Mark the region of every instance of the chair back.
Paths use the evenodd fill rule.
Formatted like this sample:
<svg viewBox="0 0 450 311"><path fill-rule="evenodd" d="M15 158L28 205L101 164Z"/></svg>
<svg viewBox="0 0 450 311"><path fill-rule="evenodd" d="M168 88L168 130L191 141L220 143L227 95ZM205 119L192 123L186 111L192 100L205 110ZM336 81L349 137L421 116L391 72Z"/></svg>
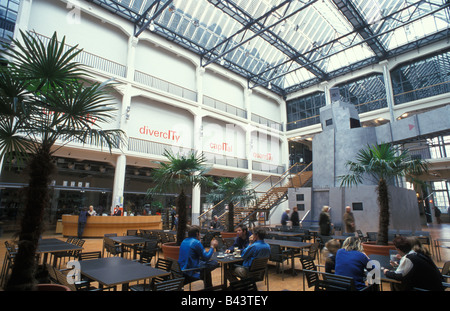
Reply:
<svg viewBox="0 0 450 311"><path fill-rule="evenodd" d="M276 244L269 244L270 246L270 258L269 256L270 261L279 262L281 262L283 258L282 253L281 246Z"/></svg>
<svg viewBox="0 0 450 311"><path fill-rule="evenodd" d="M319 281L319 277L317 273L311 272L312 271L317 271L317 267L314 262L313 259L309 258L300 258L301 264L302 264L303 272L307 282L309 288L310 287L315 286L318 281Z"/></svg>
<svg viewBox="0 0 450 311"><path fill-rule="evenodd" d="M72 291L77 291L76 284L75 286L74 282L69 282L67 279L67 275L60 270L54 268L54 271L59 284L66 286Z"/></svg>
<svg viewBox="0 0 450 311"><path fill-rule="evenodd" d="M171 271L172 269L172 267L176 261L168 259L160 258L159 257L156 263L155 268L167 271Z"/></svg>
<svg viewBox="0 0 450 311"><path fill-rule="evenodd" d="M252 278L245 278L240 280L231 282L230 285L230 290L233 291L258 291L258 289L255 280Z"/></svg>
<svg viewBox="0 0 450 311"><path fill-rule="evenodd" d="M138 232L138 230L132 229L128 229L126 235L129 236L137 236Z"/></svg>
<svg viewBox="0 0 450 311"><path fill-rule="evenodd" d="M85 260L98 259L102 257L102 255L100 251L95 251L91 252L80 252L78 255L78 260L80 261Z"/></svg>
<svg viewBox="0 0 450 311"><path fill-rule="evenodd" d="M355 291L356 289L354 283L354 279L351 277L344 276L328 273L323 273L323 279L316 283L315 291Z"/></svg>
<svg viewBox="0 0 450 311"><path fill-rule="evenodd" d="M267 275L267 270L269 257L262 257L258 258L254 258L249 268L249 270L248 277L252 277L257 281L262 281L264 280L266 275Z"/></svg>
<svg viewBox="0 0 450 311"><path fill-rule="evenodd" d="M156 291L181 291L183 288L184 283L184 279L185 278L181 277L179 278L169 279L155 283L153 285L153 290Z"/></svg>
<svg viewBox="0 0 450 311"><path fill-rule="evenodd" d="M313 260L317 259L316 258L316 256L319 250L319 243L317 242L312 244L311 245L308 250L308 257L309 257Z"/></svg>

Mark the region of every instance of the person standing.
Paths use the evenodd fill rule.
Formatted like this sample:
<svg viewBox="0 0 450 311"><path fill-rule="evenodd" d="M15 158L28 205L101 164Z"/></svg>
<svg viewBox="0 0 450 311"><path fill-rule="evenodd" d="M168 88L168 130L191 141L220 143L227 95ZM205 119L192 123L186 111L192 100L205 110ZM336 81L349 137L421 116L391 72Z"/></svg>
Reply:
<svg viewBox="0 0 450 311"><path fill-rule="evenodd" d="M329 213L330 211L330 207L328 206L323 206L322 211L320 214L319 219L320 236L321 235L327 236L331 235L331 227L332 223L331 222L331 218Z"/></svg>
<svg viewBox="0 0 450 311"><path fill-rule="evenodd" d="M80 212L78 219L78 232L77 236L81 239L83 235L84 229L87 221L87 217L90 216L86 208L84 207Z"/></svg>
<svg viewBox="0 0 450 311"><path fill-rule="evenodd" d="M298 210L297 206L294 206L293 209L293 211L290 217L291 223L292 223L292 227L299 227L300 223L298 222L300 221L299 218Z"/></svg>
<svg viewBox="0 0 450 311"><path fill-rule="evenodd" d="M354 233L355 231L355 221L353 213L351 212L351 208L350 206L346 206L345 211L343 218L345 226L346 232L349 233Z"/></svg>
<svg viewBox="0 0 450 311"><path fill-rule="evenodd" d="M281 219L281 224L282 226L286 226L288 221L289 221L290 217L289 216L290 208L286 208L286 209L283 213Z"/></svg>

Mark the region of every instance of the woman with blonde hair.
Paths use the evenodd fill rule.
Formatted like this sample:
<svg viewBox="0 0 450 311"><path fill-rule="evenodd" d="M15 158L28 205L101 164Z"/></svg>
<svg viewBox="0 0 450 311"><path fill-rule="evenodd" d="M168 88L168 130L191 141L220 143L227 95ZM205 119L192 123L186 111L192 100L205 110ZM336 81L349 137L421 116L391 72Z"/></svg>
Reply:
<svg viewBox="0 0 450 311"><path fill-rule="evenodd" d="M338 250L336 256L335 270L335 274L350 277L354 279L355 288L359 290L365 288L365 269L367 264L370 260L368 256L363 252L363 248L361 242L358 238L350 236L344 242L341 249Z"/></svg>

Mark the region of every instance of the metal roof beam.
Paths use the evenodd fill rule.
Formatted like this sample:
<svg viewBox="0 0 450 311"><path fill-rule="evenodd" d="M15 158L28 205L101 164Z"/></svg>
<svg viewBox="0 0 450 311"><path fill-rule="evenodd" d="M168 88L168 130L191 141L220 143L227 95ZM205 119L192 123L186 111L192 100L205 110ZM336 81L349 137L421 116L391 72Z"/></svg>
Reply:
<svg viewBox="0 0 450 311"><path fill-rule="evenodd" d="M239 44L228 50L219 54L218 53L214 53L218 48L224 44L228 44L233 38L246 31L250 29L252 25L256 24L260 21L265 19L276 11L281 8L287 4L291 3L292 0L288 0L283 2L278 6L274 7L263 15L256 19L249 17L246 19L238 14L228 14L245 26L239 30L225 40L219 43L215 46L207 51L205 54L201 55L203 58L210 59L202 66L206 66L220 58L259 35L263 31L270 28L275 26L276 24L271 25L257 32L252 36ZM214 1L217 4L214 6L218 7L220 3L221 5L220 9L225 12L225 9L228 13L230 11L222 4L220 2ZM214 58L214 54L219 55ZM236 18L237 15L240 18Z"/></svg>
<svg viewBox="0 0 450 311"><path fill-rule="evenodd" d="M346 50L367 42L367 41L371 40L376 37L392 32L399 28L403 27L408 24L415 22L425 17L425 16L432 15L440 11L450 7L450 1L440 7L425 14L419 17L413 18L402 24L397 25L397 26L384 31L365 39L361 41L350 45L338 51L327 55L310 62L311 64L325 59L342 52ZM285 72L266 81L265 84L269 82L279 78L284 75L291 73L299 69L305 67L301 65L301 67ZM368 65L377 61L379 61L377 56L376 59L372 58L358 62ZM398 53L394 55L395 54L389 54L389 58L390 57L406 52L406 50L398 49ZM340 70L347 72L352 70L352 66L348 66L347 68L341 68ZM448 31L442 31L440 37L448 35ZM417 48L415 41L413 44L409 46L409 49ZM265 83L255 83L256 84L250 88L254 88ZM277 65L278 67L284 63Z"/></svg>
<svg viewBox="0 0 450 311"><path fill-rule="evenodd" d="M137 37L150 25L153 20L157 17L171 4L172 4L173 0L168 0L159 8L160 5L162 1L160 0L155 0L141 15L139 19L135 22L135 25L134 36ZM150 18L145 21L147 15L153 8L154 6L155 8L155 12Z"/></svg>
<svg viewBox="0 0 450 311"><path fill-rule="evenodd" d="M311 0L300 8L285 16L275 23L269 26L264 26L258 23L252 23L253 19L250 15L232 2L230 1L208 0L211 3L245 26L251 24L249 29L268 42L273 46L288 56L292 60L298 63L302 66L306 66L307 69L317 76L322 78L326 78L326 73L316 66L314 65L309 65L311 62L298 53L296 49L283 40L269 29L291 17L318 1L319 0ZM216 60L226 55L229 51L227 51L214 58ZM257 75L253 75L255 78Z"/></svg>
<svg viewBox="0 0 450 311"><path fill-rule="evenodd" d="M348 0L332 0L338 9L345 17L349 21L353 27L361 36L372 50L376 56L382 59L386 56L386 50L371 30L368 24L363 17L354 6L352 2Z"/></svg>

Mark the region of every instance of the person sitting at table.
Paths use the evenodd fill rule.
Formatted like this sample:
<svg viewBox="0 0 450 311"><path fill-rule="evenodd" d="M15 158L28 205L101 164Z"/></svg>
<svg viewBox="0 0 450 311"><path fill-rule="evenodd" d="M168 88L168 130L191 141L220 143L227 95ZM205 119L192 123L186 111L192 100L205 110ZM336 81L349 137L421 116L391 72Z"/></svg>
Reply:
<svg viewBox="0 0 450 311"><path fill-rule="evenodd" d="M214 215L213 219L210 224L210 228L213 229L219 229L221 228L221 224L219 220L218 221L218 216L216 215Z"/></svg>
<svg viewBox="0 0 450 311"><path fill-rule="evenodd" d="M247 226L241 224L237 226L236 230L237 236L232 246L231 246L224 252L228 253L233 252L235 248L237 248L241 250L245 249L249 244L249 239L252 234L253 233L249 232Z"/></svg>
<svg viewBox="0 0 450 311"><path fill-rule="evenodd" d="M326 258L325 263L325 272L330 273L334 273L335 269L335 261L337 252L340 248L340 243L337 239L332 239L325 243L325 246L323 250L324 258Z"/></svg>
<svg viewBox="0 0 450 311"><path fill-rule="evenodd" d="M243 261L242 265L236 265L233 269L229 269L225 271L227 279L231 282L236 281L247 277L249 270L248 270L252 263L255 258L270 257L270 246L264 240L266 232L263 228L256 228L253 233L250 237L250 244L241 252L241 256Z"/></svg>
<svg viewBox="0 0 450 311"><path fill-rule="evenodd" d="M217 240L213 239L211 241L210 247L208 251L205 250L200 240L200 228L196 226L192 226L188 232L188 237L181 242L178 262L181 270L200 268L197 270L182 272L187 276L194 279L203 279L205 289L212 287L212 283L211 272L220 265L214 260L210 260L218 244Z"/></svg>
<svg viewBox="0 0 450 311"><path fill-rule="evenodd" d="M365 282L365 271L367 264L370 260L368 256L363 252L363 248L359 239L355 237L351 236L346 238L341 248L337 251L335 261L335 274L354 278L355 289L360 290L366 287Z"/></svg>
<svg viewBox="0 0 450 311"><path fill-rule="evenodd" d="M407 291L415 288L433 291L443 291L444 289L442 283L444 280L441 273L434 263L431 258L418 249L416 247L417 253L414 249L414 244L407 238L403 236L398 236L394 238L393 243L398 253L401 257L398 266L393 262L391 260L391 266L397 266L396 270L394 271L381 267L386 277L402 282L400 285L394 284L390 288L394 290L403 290Z"/></svg>

